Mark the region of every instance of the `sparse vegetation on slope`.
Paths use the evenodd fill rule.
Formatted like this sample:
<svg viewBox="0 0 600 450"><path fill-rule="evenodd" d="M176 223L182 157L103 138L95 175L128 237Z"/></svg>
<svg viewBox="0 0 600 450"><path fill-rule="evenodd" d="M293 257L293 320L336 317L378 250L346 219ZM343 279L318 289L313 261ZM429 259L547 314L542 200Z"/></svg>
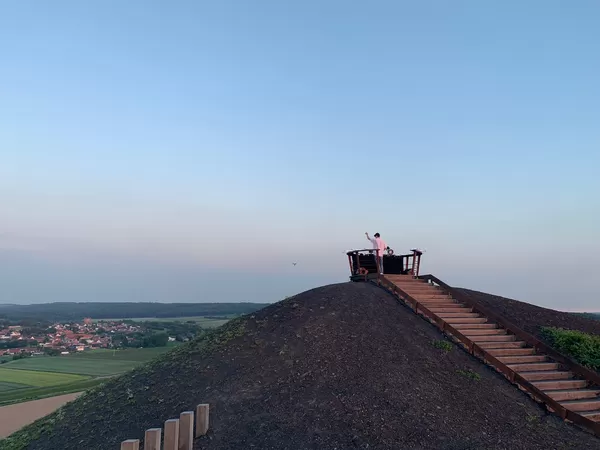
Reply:
<svg viewBox="0 0 600 450"><path fill-rule="evenodd" d="M124 438L142 438L145 429L157 426L202 402L211 404L211 426L209 435L196 441L196 449L254 448L263 450L349 448L396 449L536 449L599 448L600 441L548 414L505 379L462 351L440 351L430 343L445 339L440 332L382 290L368 284L346 283L311 290L229 323L95 389L55 413L19 431L0 444L2 450L116 449ZM530 418L538 418L532 428Z"/></svg>
<svg viewBox="0 0 600 450"><path fill-rule="evenodd" d="M434 340L432 343L433 346L438 349L443 350L447 352L451 351L454 348L453 344L448 341L444 340Z"/></svg>
<svg viewBox="0 0 600 450"><path fill-rule="evenodd" d="M456 372L460 375L473 380L477 381L481 380L481 375L478 373L470 369L462 370L464 369L458 369Z"/></svg>
<svg viewBox="0 0 600 450"><path fill-rule="evenodd" d="M571 356L574 360L587 367L594 370L600 371L600 336L592 335L578 331L552 327L542 327L542 332L544 337L553 347L567 355Z"/></svg>

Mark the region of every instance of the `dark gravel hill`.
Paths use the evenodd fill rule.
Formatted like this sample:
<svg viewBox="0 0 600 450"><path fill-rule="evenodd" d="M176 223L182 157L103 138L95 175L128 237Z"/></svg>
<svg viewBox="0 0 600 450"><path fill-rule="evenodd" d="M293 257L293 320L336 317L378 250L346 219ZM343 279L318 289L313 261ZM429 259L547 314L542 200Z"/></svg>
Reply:
<svg viewBox="0 0 600 450"><path fill-rule="evenodd" d="M438 347L443 335L382 290L368 284L346 283L318 288L270 306L240 320L233 321L208 336L166 354L155 361L107 383L51 415L27 427L0 444L0 449L62 450L118 450L121 439L142 438L144 429L156 426L203 401L211 404L211 427L209 435L196 441L196 449L340 449L524 449L600 449L600 440L552 416L500 376L452 344L449 351Z"/></svg>

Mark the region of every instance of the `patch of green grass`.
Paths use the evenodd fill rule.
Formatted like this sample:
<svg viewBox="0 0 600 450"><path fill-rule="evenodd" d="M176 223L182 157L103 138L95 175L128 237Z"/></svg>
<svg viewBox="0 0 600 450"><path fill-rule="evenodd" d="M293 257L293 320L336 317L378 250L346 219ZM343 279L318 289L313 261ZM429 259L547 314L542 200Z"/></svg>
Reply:
<svg viewBox="0 0 600 450"><path fill-rule="evenodd" d="M144 348L110 349L102 349L80 352L64 356L64 358L81 360L82 359L104 360L117 361L137 361L144 362L149 360L172 349L175 346L168 346L164 347ZM63 358L61 355L59 358Z"/></svg>
<svg viewBox="0 0 600 450"><path fill-rule="evenodd" d="M481 380L481 378L480 374L470 369L462 370L464 369L459 369L455 371L460 375L471 379L477 381Z"/></svg>
<svg viewBox="0 0 600 450"><path fill-rule="evenodd" d="M0 368L0 382L16 383L36 387L43 387L52 386L60 384L66 384L87 379L87 378L80 375L72 374L60 374L40 371L18 370L10 369L11 364L6 364L4 368Z"/></svg>
<svg viewBox="0 0 600 450"><path fill-rule="evenodd" d="M0 368L0 405L14 403L68 393L79 392L102 383L106 378L125 373L173 349L173 346L155 348L112 350L101 349L52 357L35 357L23 359L4 364ZM102 378L89 379L89 376ZM48 385L42 386L42 381Z"/></svg>
<svg viewBox="0 0 600 450"><path fill-rule="evenodd" d="M585 333L578 331L552 327L541 327L542 334L545 340L553 347L557 350L568 355L580 364L593 370L600 371L600 336Z"/></svg>
<svg viewBox="0 0 600 450"><path fill-rule="evenodd" d="M125 372L142 363L139 361L130 361L114 360L116 361L96 359L49 357L50 358L30 358L16 361L6 365L13 372L22 372L26 371L37 372L51 372L60 377L72 374L92 376L109 376Z"/></svg>
<svg viewBox="0 0 600 450"><path fill-rule="evenodd" d="M43 371L48 372L94 376L110 376L126 372L147 361L151 360L157 356L173 349L173 347L164 347L137 349L111 350L95 350L62 356L48 357L37 357L27 358L4 364L3 368L18 370Z"/></svg>
<svg viewBox="0 0 600 450"><path fill-rule="evenodd" d="M84 391L91 388L99 385L108 380L105 379L94 378L90 379L86 379L77 382L45 387L31 387L20 389L16 389L9 391L0 392L0 406L5 406L9 404L17 403L49 397L71 393Z"/></svg>
<svg viewBox="0 0 600 450"><path fill-rule="evenodd" d="M0 393L3 392L18 389L31 387L29 386L24 384L8 382L0 381Z"/></svg>
<svg viewBox="0 0 600 450"><path fill-rule="evenodd" d="M445 340L436 340L432 342L432 344L435 348L449 352L453 349L453 345L449 342Z"/></svg>

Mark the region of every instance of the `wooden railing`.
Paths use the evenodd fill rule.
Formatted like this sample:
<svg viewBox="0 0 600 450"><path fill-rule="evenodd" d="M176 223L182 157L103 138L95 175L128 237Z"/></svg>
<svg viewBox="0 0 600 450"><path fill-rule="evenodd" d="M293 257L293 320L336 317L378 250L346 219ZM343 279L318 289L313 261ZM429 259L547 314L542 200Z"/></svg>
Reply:
<svg viewBox="0 0 600 450"><path fill-rule="evenodd" d="M170 419L164 422L164 438L162 428L153 428L146 430L143 442L143 450L192 450L195 438L205 435L209 428L209 404L198 404L195 411L185 411L181 413L178 419ZM140 439L129 439L122 442L120 448L122 450L140 450Z"/></svg>
<svg viewBox="0 0 600 450"><path fill-rule="evenodd" d="M448 293L459 302L467 305L472 308L473 312L478 313L499 324L500 326L516 336L538 352L544 353L575 374L588 380L600 387L600 374L579 364L571 358L561 353L549 346L539 339L510 322L503 316L485 307L475 300L463 294L432 275L418 277L422 279L437 285Z"/></svg>
<svg viewBox="0 0 600 450"><path fill-rule="evenodd" d="M442 332L449 334L462 343L473 356L477 357L494 367L512 382L520 386L538 401L542 402L562 418L578 424L589 429L598 436L600 436L600 423L567 409L501 361L453 326L431 311L423 304L384 277L377 280L377 284L399 298L413 309L415 313L423 316L440 328ZM462 294L432 275L419 276L419 278L438 286L458 302L468 305L473 311L482 315L495 322L528 344L535 348L537 352L544 353L559 363L562 367L587 380L590 386L595 385L600 387L600 375L578 364L564 355L549 347L538 339L512 324L503 317L484 307L474 300Z"/></svg>
<svg viewBox="0 0 600 450"><path fill-rule="evenodd" d="M374 275L379 275L380 271L379 262L380 251L377 249L360 249L348 251L347 253L351 277ZM383 270L384 274L409 274L415 277L419 275L422 251L413 248L411 254L397 255L390 254L386 252L384 255L384 265ZM396 260L402 259L400 263L396 262L390 263L391 259Z"/></svg>

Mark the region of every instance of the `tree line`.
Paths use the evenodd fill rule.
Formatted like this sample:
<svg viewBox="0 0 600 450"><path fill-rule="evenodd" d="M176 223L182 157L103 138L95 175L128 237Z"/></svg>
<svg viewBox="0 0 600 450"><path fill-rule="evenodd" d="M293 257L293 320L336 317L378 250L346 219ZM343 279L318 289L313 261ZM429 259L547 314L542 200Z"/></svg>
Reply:
<svg viewBox="0 0 600 450"><path fill-rule="evenodd" d="M158 318L204 316L222 316L239 315L251 313L268 305L264 303L140 303L127 302L111 303L90 302L89 303L58 302L52 303L29 305L1 305L0 310L0 320L11 321L19 321L23 323L33 325L39 322L57 322L80 321L87 316L95 319L122 318Z"/></svg>

